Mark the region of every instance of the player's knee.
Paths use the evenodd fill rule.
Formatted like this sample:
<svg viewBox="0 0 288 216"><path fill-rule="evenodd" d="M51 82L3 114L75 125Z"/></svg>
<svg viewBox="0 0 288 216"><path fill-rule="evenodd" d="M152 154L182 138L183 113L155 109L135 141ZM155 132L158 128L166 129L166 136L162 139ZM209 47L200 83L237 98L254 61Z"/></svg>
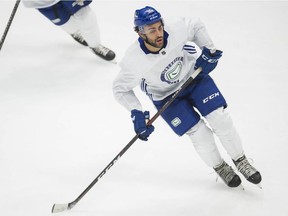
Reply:
<svg viewBox="0 0 288 216"><path fill-rule="evenodd" d="M96 29L94 28L97 28L96 31L98 31L98 23L97 17L96 15L89 6L87 6L82 8L73 15L74 19L80 24L79 26L80 30L91 31L92 28L92 31Z"/></svg>
<svg viewBox="0 0 288 216"><path fill-rule="evenodd" d="M212 129L216 131L219 130L226 130L232 127L233 125L232 119L227 111L227 110L222 107L220 107L209 114L205 117Z"/></svg>
<svg viewBox="0 0 288 216"><path fill-rule="evenodd" d="M199 128L203 127L203 123L204 124L203 120L199 120L198 123L196 123L193 127L189 129L186 133L188 136L193 136L199 129Z"/></svg>
<svg viewBox="0 0 288 216"><path fill-rule="evenodd" d="M78 10L78 11L73 14L73 16L75 16L81 18L85 17L92 13L91 8L88 6L84 7L83 7Z"/></svg>
<svg viewBox="0 0 288 216"><path fill-rule="evenodd" d="M208 146L212 143L214 143L214 139L213 134L211 130L205 123L202 119L200 121L189 130L185 133L188 135L192 142L195 147L204 146Z"/></svg>

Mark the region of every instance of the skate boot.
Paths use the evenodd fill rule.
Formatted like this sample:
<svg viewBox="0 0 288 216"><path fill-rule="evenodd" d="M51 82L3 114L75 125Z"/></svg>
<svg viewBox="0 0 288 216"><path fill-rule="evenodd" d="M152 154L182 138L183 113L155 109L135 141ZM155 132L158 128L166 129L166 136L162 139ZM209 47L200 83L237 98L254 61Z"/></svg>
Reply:
<svg viewBox="0 0 288 216"><path fill-rule="evenodd" d="M224 161L219 165L220 166L214 168L214 169L224 182L227 186L232 187L237 187L241 184L241 180L240 178L228 164Z"/></svg>
<svg viewBox="0 0 288 216"><path fill-rule="evenodd" d="M103 45L99 45L99 46L94 48L90 47L91 50L98 56L108 61L110 61L114 59L116 55L115 54L113 51L108 48L104 47Z"/></svg>
<svg viewBox="0 0 288 216"><path fill-rule="evenodd" d="M233 160L234 163L240 173L242 173L245 178L250 182L254 184L258 184L262 181L261 174L250 164L245 155L244 155L235 161Z"/></svg>
<svg viewBox="0 0 288 216"><path fill-rule="evenodd" d="M75 34L71 34L72 38L79 43L84 46L88 46L88 44L87 43L81 35L80 33L73 33Z"/></svg>

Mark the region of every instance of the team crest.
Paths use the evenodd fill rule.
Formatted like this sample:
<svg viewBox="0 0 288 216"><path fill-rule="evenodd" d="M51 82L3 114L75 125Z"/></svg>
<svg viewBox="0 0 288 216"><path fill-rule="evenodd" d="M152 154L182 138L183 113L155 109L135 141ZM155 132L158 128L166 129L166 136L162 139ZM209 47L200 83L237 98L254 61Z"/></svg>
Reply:
<svg viewBox="0 0 288 216"><path fill-rule="evenodd" d="M181 124L181 120L177 117L175 118L171 121L171 124L175 127L179 126Z"/></svg>
<svg viewBox="0 0 288 216"><path fill-rule="evenodd" d="M179 82L179 78L182 68L183 61L183 57L177 57L162 71L161 76L161 80L170 84L176 83Z"/></svg>

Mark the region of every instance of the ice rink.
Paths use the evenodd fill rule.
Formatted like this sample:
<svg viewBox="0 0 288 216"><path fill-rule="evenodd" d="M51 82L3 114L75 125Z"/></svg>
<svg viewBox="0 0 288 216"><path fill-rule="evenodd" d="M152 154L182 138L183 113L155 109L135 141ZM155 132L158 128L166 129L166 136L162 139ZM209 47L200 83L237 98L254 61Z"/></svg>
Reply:
<svg viewBox="0 0 288 216"><path fill-rule="evenodd" d="M133 17L135 9L150 5L159 10L164 18L170 16L198 16L205 24L216 46L223 51L223 56L218 65L211 75L224 95L229 105L228 109L241 136L246 154L263 175L262 190L248 182L241 176L245 190L227 188L220 179L216 182L216 173L204 164L197 154L188 137L175 135L161 118L154 122L155 130L148 142L137 141L99 181L73 209L57 215L86 216L268 216L287 216L288 172L287 164L288 144L288 116L287 112L288 74L287 52L288 46L288 2L280 1L133 1L94 0L91 6L97 15L102 37L102 43L115 51L119 62L127 47L138 37L133 30ZM119 70L119 66L99 59L88 49L78 44L60 28L56 27L36 10L25 8L21 2L0 54L0 216L49 216L53 203L67 203L73 201L94 179L134 136L130 115L112 96L112 83ZM0 36L2 36L15 2L0 0ZM156 111L146 96L138 90L136 92L145 108L153 115ZM232 162L218 142L220 150L227 162Z"/></svg>

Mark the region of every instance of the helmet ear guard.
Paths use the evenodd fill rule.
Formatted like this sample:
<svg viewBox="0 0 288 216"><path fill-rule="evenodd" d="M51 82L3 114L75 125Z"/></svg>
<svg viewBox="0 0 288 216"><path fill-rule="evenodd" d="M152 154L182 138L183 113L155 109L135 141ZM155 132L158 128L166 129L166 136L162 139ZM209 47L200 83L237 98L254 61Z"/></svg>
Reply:
<svg viewBox="0 0 288 216"><path fill-rule="evenodd" d="M139 33L143 33L144 29L144 27L147 25L142 25L144 26L136 26L134 27L134 31L138 33L141 32ZM164 21L162 17L160 20L162 26L164 27ZM155 23L158 22L157 20ZM151 24L153 24L152 22Z"/></svg>
<svg viewBox="0 0 288 216"><path fill-rule="evenodd" d="M140 27L136 26L134 27L134 31L138 33L139 32L139 28Z"/></svg>

